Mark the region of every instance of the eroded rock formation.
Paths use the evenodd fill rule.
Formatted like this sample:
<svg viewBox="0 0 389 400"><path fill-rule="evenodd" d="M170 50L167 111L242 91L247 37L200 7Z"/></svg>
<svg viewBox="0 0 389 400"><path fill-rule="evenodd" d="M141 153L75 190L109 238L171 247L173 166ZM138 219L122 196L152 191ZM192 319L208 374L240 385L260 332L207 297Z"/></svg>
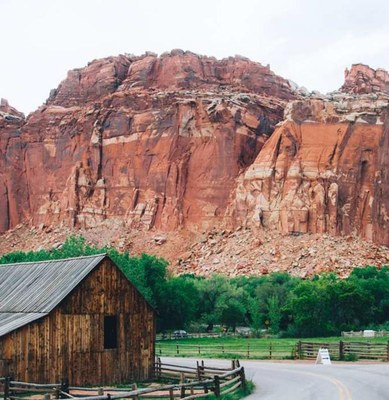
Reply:
<svg viewBox="0 0 389 400"><path fill-rule="evenodd" d="M24 115L9 105L5 99L1 99L0 104L0 232L3 232L16 225L20 222L24 220L28 212L27 196L25 194L26 184L24 172L22 142L20 138L21 133L20 130L24 123Z"/></svg>
<svg viewBox="0 0 389 400"><path fill-rule="evenodd" d="M128 249L131 242L135 251L150 250L149 229L169 233L169 240L158 241L158 246L170 249L160 254L175 262L179 257L178 267L184 272L216 271L217 265L234 266L236 272L259 273L255 257L263 257L264 263L274 269L285 260L286 268L304 268L303 275L323 270L327 254L318 257L313 238L301 239L301 258L307 258L304 242L312 248L312 260L304 264L282 253L281 247L294 249L287 237L308 233L322 237L327 247L331 245L331 234L339 237L338 248L345 252L340 262L333 254L329 264L340 267L350 255L347 239L357 248L361 238L389 246L389 116L388 73L356 64L347 72L343 90L325 96L299 89L294 90L289 82L271 72L269 68L239 56L220 60L177 50L158 56L149 52L140 57L125 55L93 61L83 68L70 71L66 79L51 93L47 103L26 118L2 100L0 111L0 232L4 232L23 222L40 228L33 232L51 231L56 238L76 227L91 237L104 234L121 249ZM199 240L198 236L215 227L222 233ZM377 248L367 246L364 253L373 259ZM6 235L14 249L18 248L10 232ZM381 265L389 258L383 250L379 258ZM181 228L180 237L173 241L171 234Z"/></svg>
<svg viewBox="0 0 389 400"><path fill-rule="evenodd" d="M243 224L254 226L274 227L285 234L314 233L347 234L358 232L363 238L385 244L389 244L389 159L387 155L389 151L389 127L388 110L389 98L385 95L366 95L355 97L340 94L319 99L297 100L290 103L285 111L285 121L279 126L260 152L257 158L240 179L237 191L235 207L236 218Z"/></svg>
<svg viewBox="0 0 389 400"><path fill-rule="evenodd" d="M362 94L376 93L377 92L389 93L389 73L383 69L379 69L375 70L364 64L353 64L350 70L348 69L345 70L345 82L341 89L341 91L349 93Z"/></svg>
<svg viewBox="0 0 389 400"><path fill-rule="evenodd" d="M264 143L282 117L286 101L295 97L288 82L272 73L269 68L240 57L219 60L176 50L158 57L149 53L142 57L122 56L93 61L87 67L69 72L68 77L51 93L47 104L30 115L21 130L20 136L23 146L19 156L25 172L27 205L22 200L23 212L30 216L34 225L50 225L62 223L72 226L92 227L106 219L120 219L126 227L170 230L182 227L205 229L223 219L237 175L253 161ZM1 221L2 231L14 222Z"/></svg>

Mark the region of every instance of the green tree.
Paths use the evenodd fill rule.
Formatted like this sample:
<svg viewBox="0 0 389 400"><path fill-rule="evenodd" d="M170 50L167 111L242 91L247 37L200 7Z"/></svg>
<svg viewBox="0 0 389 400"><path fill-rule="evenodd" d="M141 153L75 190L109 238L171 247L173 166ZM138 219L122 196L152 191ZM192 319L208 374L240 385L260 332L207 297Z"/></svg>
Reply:
<svg viewBox="0 0 389 400"><path fill-rule="evenodd" d="M269 326L271 330L271 332L277 334L280 330L280 326L282 315L280 307L280 303L278 298L275 294L269 298L267 303L268 307Z"/></svg>
<svg viewBox="0 0 389 400"><path fill-rule="evenodd" d="M221 323L227 327L227 331L230 327L234 332L236 327L237 326L245 323L246 319L245 320L246 310L244 306L238 299L234 298L228 298L222 303L218 310L218 316Z"/></svg>
<svg viewBox="0 0 389 400"><path fill-rule="evenodd" d="M250 302L250 317L251 325L257 332L261 328L268 328L271 318L268 311L272 310L273 315L275 311L274 299L272 306L269 308L270 299L276 298L278 303L277 308L277 314L278 328L274 328L279 332L280 328L286 329L287 325L287 314L283 311L293 289L297 284L299 280L285 273L274 273L267 276L261 277L261 279L257 281L257 285L255 289L254 294ZM274 314L272 318L274 320L276 316Z"/></svg>
<svg viewBox="0 0 389 400"><path fill-rule="evenodd" d="M158 287L160 289L158 306L159 310L158 325L161 330L176 329L186 328L197 314L199 302L199 293L192 280L178 277L169 279L163 286Z"/></svg>
<svg viewBox="0 0 389 400"><path fill-rule="evenodd" d="M329 307L329 297L327 289L328 280L321 279L319 280L303 281L298 284L294 290L288 303L287 307L293 326L292 331L295 335L303 337L312 337L326 335L334 333L331 324L331 313Z"/></svg>
<svg viewBox="0 0 389 400"><path fill-rule="evenodd" d="M216 311L216 307L221 295L228 293L230 288L227 278L219 275L213 275L208 279L202 279L198 281L196 285L199 292L199 296L200 300L199 305L199 312L201 321L208 325L209 328L212 329L213 325L216 324L220 321Z"/></svg>

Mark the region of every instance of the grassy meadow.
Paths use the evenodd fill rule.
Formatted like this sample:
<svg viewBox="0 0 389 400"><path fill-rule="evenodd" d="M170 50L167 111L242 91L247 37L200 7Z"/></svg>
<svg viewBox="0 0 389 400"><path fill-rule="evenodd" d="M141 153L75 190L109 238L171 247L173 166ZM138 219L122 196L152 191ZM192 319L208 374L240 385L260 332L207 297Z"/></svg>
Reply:
<svg viewBox="0 0 389 400"><path fill-rule="evenodd" d="M301 339L291 338L258 338L216 337L218 338L182 338L175 340L160 340L156 342L156 352L157 356L189 357L241 359L253 358L254 359L290 359L295 358L298 341L328 344L329 343L337 343L342 340L346 342L384 343L388 343L388 337L365 338L351 338L337 337L315 338L305 338Z"/></svg>

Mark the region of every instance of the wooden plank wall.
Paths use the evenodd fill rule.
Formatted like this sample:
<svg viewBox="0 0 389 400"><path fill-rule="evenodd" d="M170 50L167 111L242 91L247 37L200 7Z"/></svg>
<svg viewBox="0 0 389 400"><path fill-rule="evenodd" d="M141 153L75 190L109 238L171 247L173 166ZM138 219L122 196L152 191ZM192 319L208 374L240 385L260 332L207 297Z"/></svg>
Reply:
<svg viewBox="0 0 389 400"><path fill-rule="evenodd" d="M50 315L7 335L0 339L0 372L0 376L10 373L17 379L29 382L57 382L62 378L67 377L72 385L99 384L108 384L147 379L152 374L155 351L155 318L154 311L121 272L109 259L105 259ZM104 315L116 315L118 319L118 349L104 349Z"/></svg>

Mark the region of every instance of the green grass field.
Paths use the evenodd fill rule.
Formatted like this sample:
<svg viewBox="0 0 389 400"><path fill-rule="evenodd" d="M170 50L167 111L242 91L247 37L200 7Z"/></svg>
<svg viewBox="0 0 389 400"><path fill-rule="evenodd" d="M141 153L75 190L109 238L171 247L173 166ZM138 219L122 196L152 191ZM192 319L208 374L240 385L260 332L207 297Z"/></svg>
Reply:
<svg viewBox="0 0 389 400"><path fill-rule="evenodd" d="M297 339L293 338L277 339L265 339L224 337L218 338L189 338L174 340L161 340L156 342L156 356L198 357L211 358L227 358L231 359L235 358L240 359L246 358L263 359L288 359L295 358L296 352L296 345L299 340L306 342L323 343L335 343L341 340L347 342L388 343L388 337L370 338L344 338L340 337L320 338L311 338Z"/></svg>

